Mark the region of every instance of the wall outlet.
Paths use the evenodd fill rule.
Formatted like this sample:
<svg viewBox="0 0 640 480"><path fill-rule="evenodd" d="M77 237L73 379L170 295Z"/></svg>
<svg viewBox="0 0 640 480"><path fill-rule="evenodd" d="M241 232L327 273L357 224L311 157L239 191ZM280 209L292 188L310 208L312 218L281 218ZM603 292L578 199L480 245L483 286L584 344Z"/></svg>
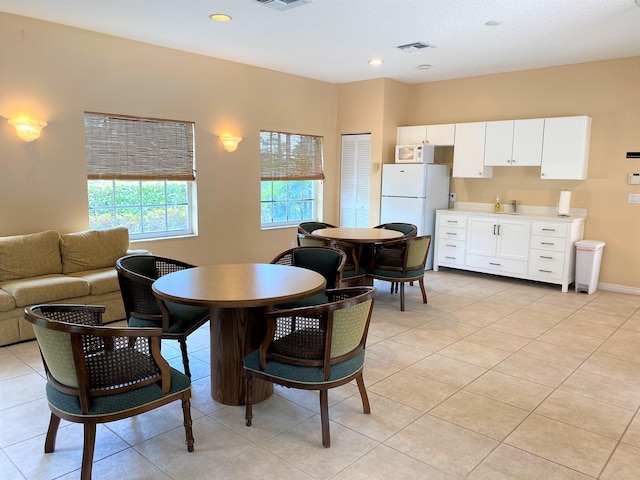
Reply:
<svg viewBox="0 0 640 480"><path fill-rule="evenodd" d="M629 194L628 197L628 203L631 204L640 204L640 194Z"/></svg>
<svg viewBox="0 0 640 480"><path fill-rule="evenodd" d="M455 202L456 200L456 194L455 192L453 193L449 193L449 201Z"/></svg>

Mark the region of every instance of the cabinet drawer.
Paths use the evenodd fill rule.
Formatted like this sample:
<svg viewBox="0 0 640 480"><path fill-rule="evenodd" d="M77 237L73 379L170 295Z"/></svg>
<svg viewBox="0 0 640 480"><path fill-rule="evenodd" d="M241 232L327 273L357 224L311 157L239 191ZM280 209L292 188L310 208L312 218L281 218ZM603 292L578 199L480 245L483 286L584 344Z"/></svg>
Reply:
<svg viewBox="0 0 640 480"><path fill-rule="evenodd" d="M544 222L532 222L532 235L550 236L557 237L566 237L567 231L567 224L562 223Z"/></svg>
<svg viewBox="0 0 640 480"><path fill-rule="evenodd" d="M442 265L446 264L453 265L464 265L465 261L465 255L466 245L464 241L451 240L444 238L440 238L438 241L438 252L437 257L438 264Z"/></svg>
<svg viewBox="0 0 640 480"><path fill-rule="evenodd" d="M531 240L531 248L536 249L554 251L563 252L565 251L566 243L566 238L553 237L547 236L532 235Z"/></svg>
<svg viewBox="0 0 640 480"><path fill-rule="evenodd" d="M467 217L459 215L448 215L444 214L439 216L439 227L446 227L467 228Z"/></svg>
<svg viewBox="0 0 640 480"><path fill-rule="evenodd" d="M461 241L467 240L466 239L467 230L462 228L439 227L438 232L438 238L443 239L447 239Z"/></svg>
<svg viewBox="0 0 640 480"><path fill-rule="evenodd" d="M524 261L507 259L492 257L477 255L466 255L466 262L468 266L499 272L526 275L527 273L528 262Z"/></svg>
<svg viewBox="0 0 640 480"><path fill-rule="evenodd" d="M564 261L565 257L564 253L539 250L532 250L530 254L529 269L529 275L554 279L562 279L564 268Z"/></svg>

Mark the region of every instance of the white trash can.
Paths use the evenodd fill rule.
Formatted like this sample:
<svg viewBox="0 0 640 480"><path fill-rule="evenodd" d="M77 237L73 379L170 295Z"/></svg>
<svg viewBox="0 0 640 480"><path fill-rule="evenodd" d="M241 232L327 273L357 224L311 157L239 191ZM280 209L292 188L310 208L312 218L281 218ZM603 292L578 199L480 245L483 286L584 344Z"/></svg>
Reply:
<svg viewBox="0 0 640 480"><path fill-rule="evenodd" d="M575 243L576 251L575 292L585 292L590 295L597 290L598 280L603 250L605 243L604 241L588 240L580 240Z"/></svg>

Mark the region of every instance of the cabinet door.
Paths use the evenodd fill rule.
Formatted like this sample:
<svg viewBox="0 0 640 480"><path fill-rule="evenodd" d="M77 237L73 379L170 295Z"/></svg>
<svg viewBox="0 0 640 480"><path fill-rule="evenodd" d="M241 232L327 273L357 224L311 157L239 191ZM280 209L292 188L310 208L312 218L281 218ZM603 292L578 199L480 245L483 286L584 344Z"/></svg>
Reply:
<svg viewBox="0 0 640 480"><path fill-rule="evenodd" d="M507 121L495 121L487 122L486 131L485 150L484 165L497 166L508 166L512 165L512 159L514 131L514 120Z"/></svg>
<svg viewBox="0 0 640 480"><path fill-rule="evenodd" d="M418 145L427 142L427 125L422 125L420 126L405 126L397 128L397 134L396 145Z"/></svg>
<svg viewBox="0 0 640 480"><path fill-rule="evenodd" d="M544 123L544 119L526 119L524 120L515 120L513 132L513 150L511 158L511 166L540 166L542 158Z"/></svg>
<svg viewBox="0 0 640 480"><path fill-rule="evenodd" d="M504 219L500 219L498 223L497 234L496 256L501 258L517 260L528 260L529 256L530 232L530 221L523 221Z"/></svg>
<svg viewBox="0 0 640 480"><path fill-rule="evenodd" d="M438 125L427 125L426 132L426 143L437 146L449 146L454 145L455 133L455 124L440 124Z"/></svg>
<svg viewBox="0 0 640 480"><path fill-rule="evenodd" d="M591 118L586 116L576 116L572 117L566 117L546 118L544 122L544 135L542 156L541 179L565 179L582 180L586 179L587 167L589 152L589 145Z"/></svg>
<svg viewBox="0 0 640 480"><path fill-rule="evenodd" d="M497 234L497 222L490 218L477 217L473 217L468 219L467 240L467 253L472 255L495 256L496 252Z"/></svg>
<svg viewBox="0 0 640 480"><path fill-rule="evenodd" d="M492 168L484 166L484 153L486 122L473 122L471 123L456 124L455 131L454 153L452 177L473 178L492 178Z"/></svg>

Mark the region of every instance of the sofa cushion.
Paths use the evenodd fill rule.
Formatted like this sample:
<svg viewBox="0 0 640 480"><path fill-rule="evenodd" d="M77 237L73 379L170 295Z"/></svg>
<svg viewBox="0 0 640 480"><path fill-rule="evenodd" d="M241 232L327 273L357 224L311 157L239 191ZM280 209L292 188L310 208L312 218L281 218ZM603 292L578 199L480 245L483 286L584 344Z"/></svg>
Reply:
<svg viewBox="0 0 640 480"><path fill-rule="evenodd" d="M16 307L22 307L34 304L59 300L88 295L90 290L89 284L84 279L63 275L47 275L24 279L11 280L0 283L0 288L14 296Z"/></svg>
<svg viewBox="0 0 640 480"><path fill-rule="evenodd" d="M0 289L0 312L9 311L16 308L15 299L12 295L5 291Z"/></svg>
<svg viewBox="0 0 640 480"><path fill-rule="evenodd" d="M69 276L82 279L89 283L91 295L100 295L120 290L117 273L114 267L110 267L108 268L74 273Z"/></svg>
<svg viewBox="0 0 640 480"><path fill-rule="evenodd" d="M60 237L57 231L45 231L39 233L4 237L0 237L0 281L32 277L50 274L57 274L62 273L62 268L59 243Z"/></svg>
<svg viewBox="0 0 640 480"><path fill-rule="evenodd" d="M129 239L128 228L118 227L104 230L92 230L60 235L60 249L62 260L62 273L67 274L110 267L114 266L117 259L125 255L129 246Z"/></svg>

